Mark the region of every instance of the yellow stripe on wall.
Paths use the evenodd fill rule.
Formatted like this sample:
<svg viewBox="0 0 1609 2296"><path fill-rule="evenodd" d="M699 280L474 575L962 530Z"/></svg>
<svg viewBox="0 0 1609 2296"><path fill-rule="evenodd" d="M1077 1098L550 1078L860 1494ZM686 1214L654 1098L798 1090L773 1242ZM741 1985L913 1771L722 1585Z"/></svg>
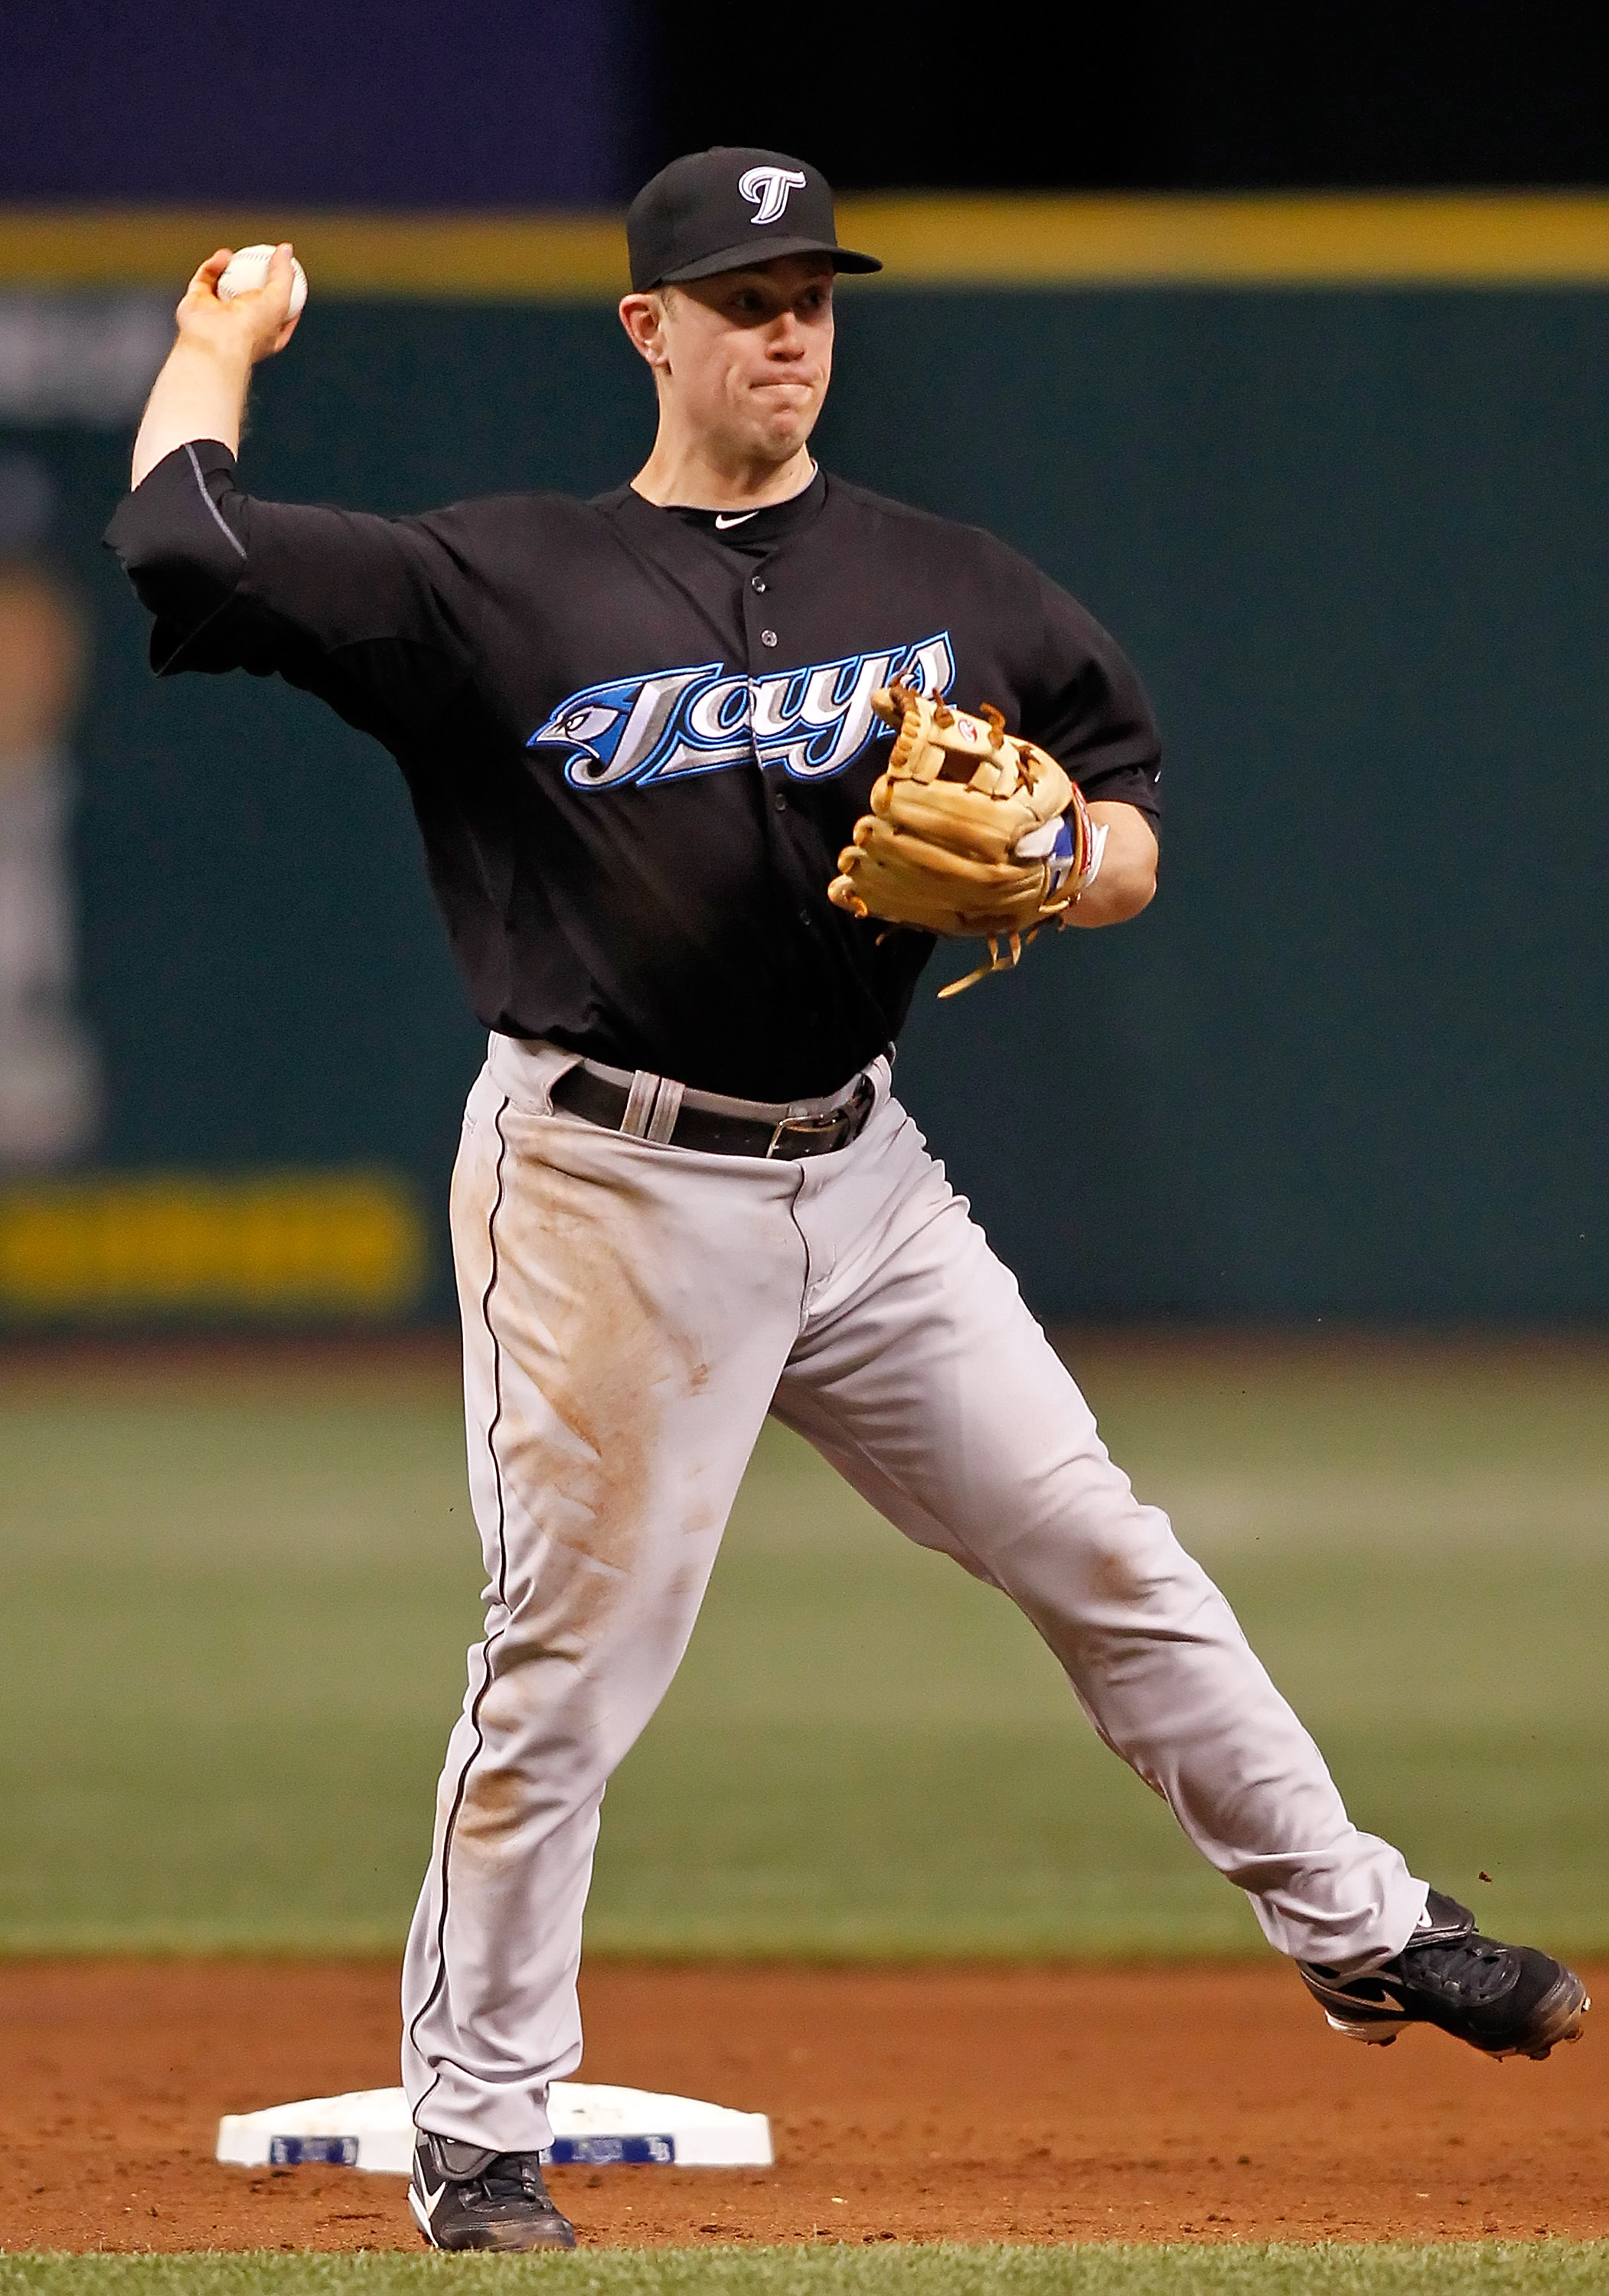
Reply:
<svg viewBox="0 0 1609 2296"><path fill-rule="evenodd" d="M1609 285L1609 196L1544 194L1213 197L954 196L904 193L847 198L839 204L840 236L885 258L884 287L1008 286L1089 288L1129 286ZM287 212L266 205L249 209L0 208L0 285L154 288L177 294L192 269L217 246L291 237L318 290L347 298L444 297L539 301L610 300L627 286L622 219L612 214L419 215Z"/></svg>
<svg viewBox="0 0 1609 2296"><path fill-rule="evenodd" d="M1609 198L1506 195L1441 197L870 199L843 205L840 236L883 257L895 276L924 283L1112 286L1130 284L1338 285L1518 282L1609 283Z"/></svg>
<svg viewBox="0 0 1609 2296"><path fill-rule="evenodd" d="M82 1176L0 1186L0 1318L80 1319L133 1315L389 1317L415 1305L425 1278L428 1245L415 1192L405 1177L382 1171L351 1170L222 1176L197 1173Z"/></svg>
<svg viewBox="0 0 1609 2296"><path fill-rule="evenodd" d="M350 298L453 297L544 301L612 299L628 286L622 219L617 216L531 215L489 216L301 214L264 207L245 210L155 209L90 210L0 209L0 281L12 284L160 288L178 295L193 269L215 250L286 238L293 242L315 290Z"/></svg>

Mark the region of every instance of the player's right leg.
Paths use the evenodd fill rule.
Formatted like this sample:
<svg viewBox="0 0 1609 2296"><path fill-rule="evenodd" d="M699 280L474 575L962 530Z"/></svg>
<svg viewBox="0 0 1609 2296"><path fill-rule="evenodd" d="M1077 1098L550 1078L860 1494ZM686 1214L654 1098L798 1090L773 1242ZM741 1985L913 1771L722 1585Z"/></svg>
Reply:
<svg viewBox="0 0 1609 2296"><path fill-rule="evenodd" d="M469 1102L452 1199L463 1326L471 1491L488 1578L486 1637L471 1652L468 1689L440 1781L431 1863L410 1935L404 1975L404 2079L419 2127L470 2162L482 2215L517 2206L521 2161L550 2142L546 2087L579 2062L580 2035L574 1983L603 1784L663 1695L689 1636L731 1503L798 1324L805 1254L789 1210L798 1168L657 1148L552 1112L546 1093L563 1058L498 1041ZM439 2165L424 2180L439 2212L461 2202Z"/></svg>

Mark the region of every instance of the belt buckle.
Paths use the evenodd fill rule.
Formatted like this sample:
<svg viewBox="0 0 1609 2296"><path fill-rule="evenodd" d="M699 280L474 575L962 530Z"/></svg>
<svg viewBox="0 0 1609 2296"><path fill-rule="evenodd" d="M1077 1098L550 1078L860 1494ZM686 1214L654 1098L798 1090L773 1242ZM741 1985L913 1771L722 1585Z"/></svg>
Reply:
<svg viewBox="0 0 1609 2296"><path fill-rule="evenodd" d="M854 1137L862 1127L875 1096L875 1088L869 1077L861 1077L850 1099L833 1111L816 1117L784 1119L775 1127L765 1155L768 1160L775 1157L785 1134L799 1134L814 1140L830 1134L835 1136L832 1144Z"/></svg>
<svg viewBox="0 0 1609 2296"><path fill-rule="evenodd" d="M848 1114L848 1111L839 1111L827 1115L800 1119L784 1119L775 1127L766 1153L768 1161L776 1156L784 1136L796 1135L810 1139L841 1132Z"/></svg>

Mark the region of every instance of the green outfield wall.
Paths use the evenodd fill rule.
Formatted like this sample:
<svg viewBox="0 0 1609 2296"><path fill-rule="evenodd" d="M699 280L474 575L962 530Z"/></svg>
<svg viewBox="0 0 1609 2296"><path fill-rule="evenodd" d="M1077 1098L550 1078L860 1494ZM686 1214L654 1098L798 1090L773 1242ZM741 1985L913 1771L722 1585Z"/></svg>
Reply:
<svg viewBox="0 0 1609 2296"><path fill-rule="evenodd" d="M849 291L822 457L848 478L994 529L1071 586L1122 639L1151 690L1168 740L1162 894L1139 922L1034 948L1021 972L940 1007L924 987L899 1063L902 1089L1038 1308L1053 1316L1596 1319L1609 1312L1609 1220L1603 1217L1609 832L1609 293L1601 284L1171 284ZM403 788L385 755L304 697L247 679L149 679L142 617L96 538L121 488L127 417L33 383L4 333L22 311L38 340L88 291L0 286L0 515L44 473L54 500L11 545L78 596L93 631L94 663L70 735L82 1021L99 1058L101 1112L56 1173L233 1177L357 1171L411 1197L429 1234L425 1275L324 1307L386 1316L447 1310L439 1206L476 1042L427 898ZM601 489L631 472L651 426L650 395L605 302L318 296L291 353L263 374L244 459L258 491L400 511L492 488ZM0 1174L0 1264L6 1190L38 1189L38 1159ZM246 1313L226 1282L212 1306Z"/></svg>

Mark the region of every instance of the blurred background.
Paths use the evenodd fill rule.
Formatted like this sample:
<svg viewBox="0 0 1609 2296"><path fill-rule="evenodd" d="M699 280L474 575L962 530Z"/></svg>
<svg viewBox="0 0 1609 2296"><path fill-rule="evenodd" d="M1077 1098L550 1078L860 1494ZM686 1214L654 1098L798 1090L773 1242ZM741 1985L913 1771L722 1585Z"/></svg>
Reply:
<svg viewBox="0 0 1609 2296"><path fill-rule="evenodd" d="M771 12L628 0L342 6L12 0L0 89L0 1321L12 1845L0 1858L0 1943L395 1943L406 1917L477 1590L456 1416L446 1177L480 1046L428 900L405 793L389 758L302 695L242 680L151 678L143 617L100 542L185 277L217 243L294 237L314 291L292 352L261 373L244 460L258 492L398 512L505 487L594 492L630 475L650 438L651 394L616 323L624 202L666 157L724 140L805 152L839 185L844 237L889 256L882 278L846 284L823 459L851 480L997 530L1072 589L1119 635L1153 693L1168 744L1162 898L1131 928L1039 946L1019 974L940 1008L924 985L900 1059L901 1089L1095 1399L1116 1450L1221 1577L1359 1806L1454 1888L1578 1948L1609 1946L1601 1653L1609 1447L1609 1221L1604 1218L1609 385L1609 29L1600 12L1488 6L1094 11L866 4ZM593 1939L624 1950L1239 1950L1252 1933L1237 1899L1191 1865L1148 1796L1092 1745L1020 1620L895 1540L794 1445L767 1437L685 1673L612 1795Z"/></svg>

